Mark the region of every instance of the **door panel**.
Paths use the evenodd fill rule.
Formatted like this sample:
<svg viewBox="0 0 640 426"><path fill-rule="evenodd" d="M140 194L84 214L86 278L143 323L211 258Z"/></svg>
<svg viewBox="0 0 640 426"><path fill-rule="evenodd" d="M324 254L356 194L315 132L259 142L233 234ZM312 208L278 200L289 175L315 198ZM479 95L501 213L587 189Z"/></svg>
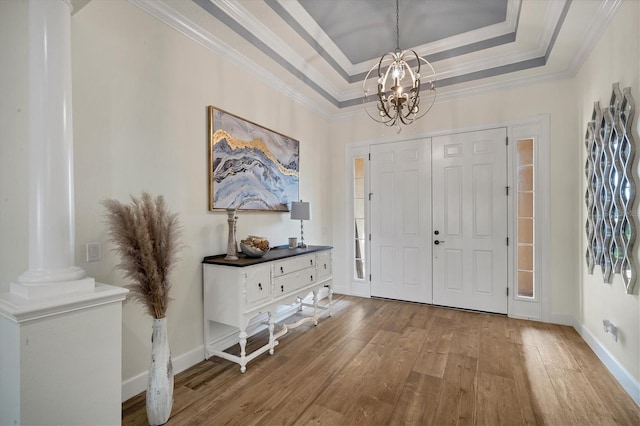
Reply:
<svg viewBox="0 0 640 426"><path fill-rule="evenodd" d="M501 313L507 313L507 211L506 129L502 128L437 137L432 139L433 219L433 241L439 241L438 245L433 244L433 304Z"/></svg>
<svg viewBox="0 0 640 426"><path fill-rule="evenodd" d="M371 296L427 303L432 302L431 275L431 220L430 139L374 145L370 148L371 155L370 170L372 195L370 204L371 218Z"/></svg>

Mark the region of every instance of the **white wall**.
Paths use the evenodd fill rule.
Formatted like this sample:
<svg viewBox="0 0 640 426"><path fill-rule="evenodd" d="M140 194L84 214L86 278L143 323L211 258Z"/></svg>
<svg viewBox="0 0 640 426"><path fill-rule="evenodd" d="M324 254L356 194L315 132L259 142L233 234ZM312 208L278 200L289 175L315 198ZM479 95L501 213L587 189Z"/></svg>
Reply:
<svg viewBox="0 0 640 426"><path fill-rule="evenodd" d="M451 132L506 123L546 114L550 114L550 165L551 195L550 251L551 307L552 319L558 320L577 313L577 261L567 253L577 253L579 233L582 228L575 220L579 213L577 203L582 197L578 190L581 176L575 173L578 163L574 143L578 135L575 106L574 85L570 79L493 92L453 101L436 103L428 115L410 126L404 127L399 135L394 128L388 128L374 122L369 117L344 119L333 123L332 138L334 156L343 155L345 145L410 139L438 132ZM350 254L346 253L343 242L349 228L344 214L345 186L345 167L343 161L335 161L332 170L334 192L333 199L333 231L335 248L334 276L347 278Z"/></svg>
<svg viewBox="0 0 640 426"><path fill-rule="evenodd" d="M28 153L28 82L25 77L28 72L28 34L26 1L0 1L0 292L8 291L10 282L27 270L28 250L28 216L26 212L28 201L28 181L27 177Z"/></svg>
<svg viewBox="0 0 640 426"><path fill-rule="evenodd" d="M636 194L640 193L640 178L638 172L638 157L640 116L640 1L626 1L620 8L584 64L576 78L577 84L576 91L580 136L585 136L587 123L591 118L594 102L599 100L602 108L609 104L613 82L619 82L621 88L631 87L636 106L633 137L635 138L636 156L634 175L637 190ZM588 274L583 254L586 250L585 232L581 232L579 249L580 265L580 311L578 319L582 327L619 361L622 366L640 383L640 279L636 284L633 294L625 294L624 284L619 274L615 275L612 284L604 284L600 268L596 267L592 276ZM576 174L584 174L583 168L586 161L586 152L582 138L575 138L573 145L580 158ZM602 324L603 319L608 319L618 327L620 337L617 343L604 331ZM636 236L636 242L633 250L636 268L640 267L640 258L639 254L640 240ZM586 223L586 210L583 199L579 204L580 224ZM640 228L638 220L638 194L636 200L634 209L636 221L636 233ZM580 193L584 194L587 185L583 177L580 181Z"/></svg>
<svg viewBox="0 0 640 426"><path fill-rule="evenodd" d="M300 141L300 197L312 204L312 220L305 224L305 240L312 244L331 244L331 212L328 186L324 185L329 164L329 147L325 136L328 123L322 118L256 79L255 75L221 58L124 0L94 0L72 17L72 57L76 234L76 263L99 282L117 285L124 284L120 273L114 269L117 260L108 243L100 201L110 197L125 201L144 190L164 195L171 211L179 213L186 247L180 254L181 260L172 276L172 301L168 313L170 343L174 358L190 353L202 357L200 350L203 344L201 262L204 256L226 252L227 225L225 212L208 212L207 162L208 142L206 106L211 104L294 138ZM2 82L1 120L2 154L0 158L2 212L0 233L1 291L7 291L8 284L28 268L27 237L27 166L28 132L26 116L27 88L26 36L20 39L21 27L26 31L26 1L0 1L0 30ZM140 305L126 302L123 308L123 381L146 373L150 360L151 319ZM250 234L267 236L272 245L286 244L289 236L299 235L300 225L284 213L240 212L237 229L239 238ZM101 242L103 259L94 263L85 262L85 243ZM5 28L12 37L4 38Z"/></svg>

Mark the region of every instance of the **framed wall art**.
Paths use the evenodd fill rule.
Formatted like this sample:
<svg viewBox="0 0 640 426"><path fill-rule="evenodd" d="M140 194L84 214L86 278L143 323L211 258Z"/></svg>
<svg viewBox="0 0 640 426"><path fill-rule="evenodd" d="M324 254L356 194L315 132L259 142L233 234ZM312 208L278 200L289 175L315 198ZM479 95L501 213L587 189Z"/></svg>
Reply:
<svg viewBox="0 0 640 426"><path fill-rule="evenodd" d="M209 140L209 158L208 165L209 187L209 210L229 209L288 212L291 201L298 201L299 189L299 142L291 138L212 106L208 106Z"/></svg>

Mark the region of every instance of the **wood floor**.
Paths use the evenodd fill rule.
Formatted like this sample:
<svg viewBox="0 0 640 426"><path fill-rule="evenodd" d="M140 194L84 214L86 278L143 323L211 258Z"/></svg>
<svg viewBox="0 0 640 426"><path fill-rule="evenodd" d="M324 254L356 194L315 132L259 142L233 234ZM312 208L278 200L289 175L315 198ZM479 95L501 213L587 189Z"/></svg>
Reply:
<svg viewBox="0 0 640 426"><path fill-rule="evenodd" d="M524 424L576 425L640 425L640 409L615 380L573 328L513 319L502 316L469 312L408 303L339 296L335 298L335 315L331 318L323 318L317 327L307 323L283 337L273 356L265 354L248 364L247 372L241 375L238 365L215 357L203 362L176 376L173 409L168 425L214 425L231 424L254 425L414 425L443 424L511 425ZM123 425L146 425L144 393L123 403Z"/></svg>

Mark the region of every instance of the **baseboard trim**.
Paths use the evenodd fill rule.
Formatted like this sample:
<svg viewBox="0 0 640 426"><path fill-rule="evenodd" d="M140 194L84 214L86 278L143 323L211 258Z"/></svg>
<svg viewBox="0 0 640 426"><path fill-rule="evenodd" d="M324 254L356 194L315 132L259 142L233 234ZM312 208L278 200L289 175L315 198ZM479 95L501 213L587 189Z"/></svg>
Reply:
<svg viewBox="0 0 640 426"><path fill-rule="evenodd" d="M204 346L200 345L193 350L172 358L173 369L174 375L182 372L204 360ZM148 377L148 370L122 382L121 398L123 402L145 391L147 387ZM283 305L276 312L274 318L275 323L281 321L296 313L298 309L298 304L291 305ZM266 328L260 321L266 318L265 313L265 318L258 318L250 325L247 331L249 336L253 335ZM226 348L238 342L236 335L228 337L226 341L222 342L218 341L217 344L227 344ZM318 300L322 300L328 296L328 289L322 288L318 295ZM309 296L303 300L306 303L310 303L314 300Z"/></svg>
<svg viewBox="0 0 640 426"><path fill-rule="evenodd" d="M577 321L573 316L565 314L554 313L550 313L547 319L543 319L544 323L545 322L569 326L572 326L577 329L576 327Z"/></svg>
<svg viewBox="0 0 640 426"><path fill-rule="evenodd" d="M573 326L581 336L620 384L638 405L640 405L640 382L633 377L620 363L600 342L589 330L575 319Z"/></svg>

